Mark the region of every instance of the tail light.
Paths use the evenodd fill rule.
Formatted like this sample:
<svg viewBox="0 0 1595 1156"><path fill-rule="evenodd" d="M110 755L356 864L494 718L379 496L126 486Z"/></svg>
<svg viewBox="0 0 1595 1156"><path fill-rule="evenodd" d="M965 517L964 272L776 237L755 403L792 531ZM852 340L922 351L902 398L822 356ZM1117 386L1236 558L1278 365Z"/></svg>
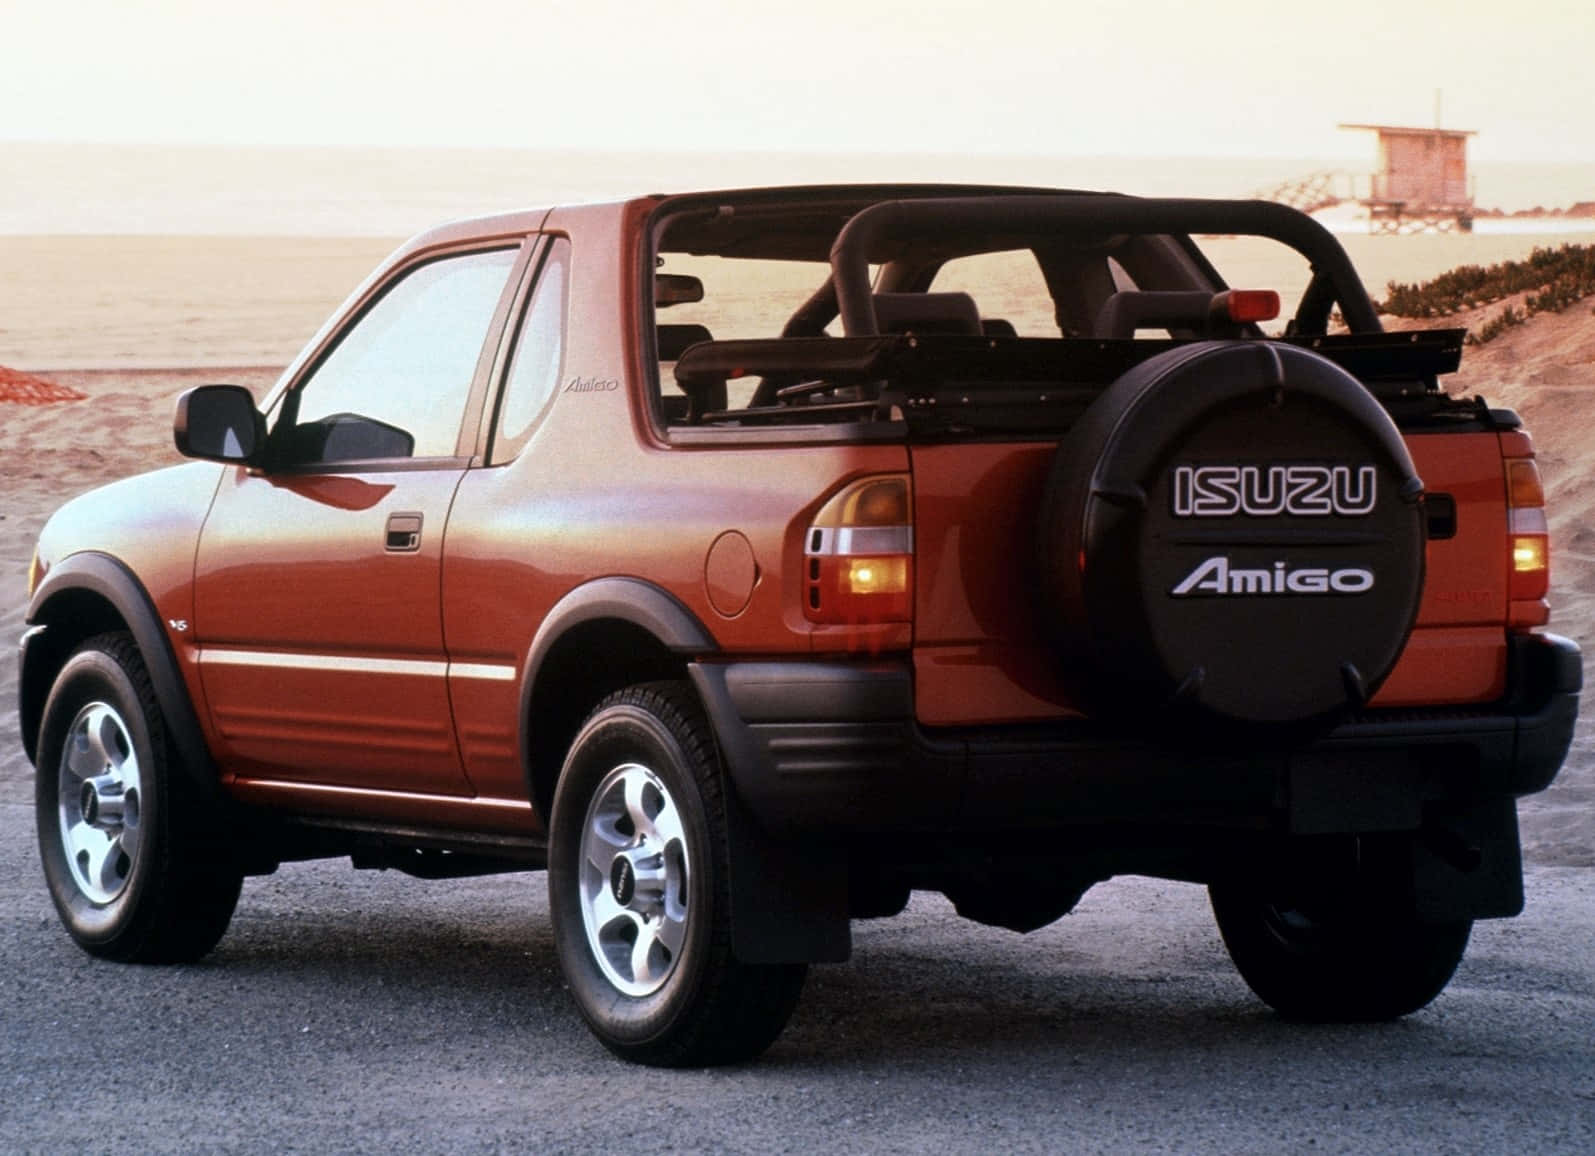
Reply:
<svg viewBox="0 0 1595 1156"><path fill-rule="evenodd" d="M910 478L906 475L877 475L853 483L826 502L807 530L805 541L804 610L811 622L830 624L850 624L910 621L912 607L913 527Z"/></svg>
<svg viewBox="0 0 1595 1156"><path fill-rule="evenodd" d="M1531 627L1545 624L1550 616L1547 597L1549 586L1549 539L1543 485L1533 454L1532 442L1523 433L1502 435L1508 512L1509 556L1508 590L1509 594L1508 625L1514 627Z"/></svg>

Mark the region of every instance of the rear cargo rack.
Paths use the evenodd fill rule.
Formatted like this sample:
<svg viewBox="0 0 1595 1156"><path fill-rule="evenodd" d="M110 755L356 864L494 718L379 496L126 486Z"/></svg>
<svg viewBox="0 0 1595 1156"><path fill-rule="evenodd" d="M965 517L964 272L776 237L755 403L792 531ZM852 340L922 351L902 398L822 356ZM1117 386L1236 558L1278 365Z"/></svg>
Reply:
<svg viewBox="0 0 1595 1156"><path fill-rule="evenodd" d="M710 425L731 422L747 425L902 419L921 429L1054 427L1069 424L1110 384L1143 360L1192 342L1177 340L1120 340L901 335L897 336L793 338L704 342L684 352L675 368L676 381L691 400L696 422ZM1456 371L1464 344L1462 329L1261 339L1307 348L1343 367L1389 407L1438 396L1438 376ZM726 381L752 375L764 379L748 409L724 409Z"/></svg>

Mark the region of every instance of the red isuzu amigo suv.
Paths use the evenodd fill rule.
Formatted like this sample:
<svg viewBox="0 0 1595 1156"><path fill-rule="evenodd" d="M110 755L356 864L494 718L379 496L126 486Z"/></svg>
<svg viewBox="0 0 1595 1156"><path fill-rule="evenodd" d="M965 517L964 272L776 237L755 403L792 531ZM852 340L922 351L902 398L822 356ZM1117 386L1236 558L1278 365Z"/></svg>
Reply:
<svg viewBox="0 0 1595 1156"><path fill-rule="evenodd" d="M851 920L898 913L914 888L942 891L967 918L1025 932L1058 919L1095 883L1131 872L1203 883L1234 964L1260 997L1291 1018L1377 1021L1421 1009L1449 982L1475 919L1515 915L1523 901L1515 799L1549 784L1569 747L1581 685L1580 652L1547 624L1547 529L1533 447L1514 413L1441 390L1461 353L1461 332L1386 333L1341 246L1311 219L1278 205L974 187L748 189L519 213L442 226L401 247L318 334L261 404L237 386L192 389L177 403L175 444L191 461L74 499L42 531L33 567L19 690L44 869L65 928L91 954L129 961L193 961L222 937L246 876L329 855L429 878L545 867L560 959L580 1011L606 1047L647 1064L706 1064L754 1057L782 1031L810 964L847 958ZM1288 321L1275 291L1230 287L1193 238L1217 233L1281 245L1305 264Z"/></svg>

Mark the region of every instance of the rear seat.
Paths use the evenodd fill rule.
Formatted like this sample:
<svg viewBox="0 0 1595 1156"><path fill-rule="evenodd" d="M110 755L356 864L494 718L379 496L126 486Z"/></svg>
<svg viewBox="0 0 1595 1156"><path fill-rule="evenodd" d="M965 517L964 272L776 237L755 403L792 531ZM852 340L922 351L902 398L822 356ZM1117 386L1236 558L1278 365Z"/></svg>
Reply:
<svg viewBox="0 0 1595 1156"><path fill-rule="evenodd" d="M969 294L961 292L918 293L881 292L872 295L878 330L882 334L955 335L981 336L982 328L977 306Z"/></svg>
<svg viewBox="0 0 1595 1156"><path fill-rule="evenodd" d="M713 340L711 332L706 326L699 324L659 324L656 329L658 359L662 366L675 363L692 346ZM664 393L662 388L662 405L665 419L670 424L677 424L686 420L691 400L681 393ZM717 403L705 407L711 409L725 407L723 390ZM662 387L668 382L661 380Z"/></svg>
<svg viewBox="0 0 1595 1156"><path fill-rule="evenodd" d="M657 337L658 355L660 362L673 363L692 345L713 340L711 332L706 326L699 324L659 324L657 328Z"/></svg>

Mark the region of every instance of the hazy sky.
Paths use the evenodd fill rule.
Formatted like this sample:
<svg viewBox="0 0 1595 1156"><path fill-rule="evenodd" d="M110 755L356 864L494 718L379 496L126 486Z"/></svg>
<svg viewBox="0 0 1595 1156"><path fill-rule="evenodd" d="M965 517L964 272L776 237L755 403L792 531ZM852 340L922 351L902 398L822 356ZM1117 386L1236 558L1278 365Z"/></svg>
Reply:
<svg viewBox="0 0 1595 1156"><path fill-rule="evenodd" d="M246 6L202 0L0 0L6 61L0 68L0 139L208 143L795 150L1076 155L1367 156L1369 136L1336 131L1339 121L1431 125L1440 88L1445 126L1480 130L1471 152L1482 161L1595 161L1595 5L1588 0L1355 0L1307 5L1288 0L1091 0L919 0L668 0L664 2L496 0L271 0Z"/></svg>

